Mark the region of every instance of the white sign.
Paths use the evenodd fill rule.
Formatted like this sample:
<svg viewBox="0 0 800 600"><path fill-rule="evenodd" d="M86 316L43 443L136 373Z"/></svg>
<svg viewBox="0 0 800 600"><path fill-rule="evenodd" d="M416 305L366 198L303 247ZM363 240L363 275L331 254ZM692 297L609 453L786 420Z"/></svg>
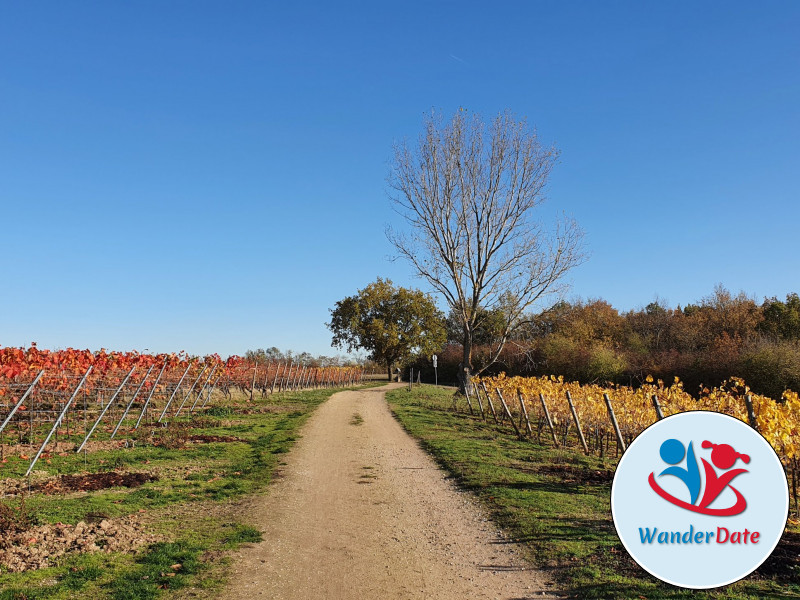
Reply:
<svg viewBox="0 0 800 600"><path fill-rule="evenodd" d="M432 357L433 363L433 367L436 368L437 366L437 355L433 355Z"/></svg>

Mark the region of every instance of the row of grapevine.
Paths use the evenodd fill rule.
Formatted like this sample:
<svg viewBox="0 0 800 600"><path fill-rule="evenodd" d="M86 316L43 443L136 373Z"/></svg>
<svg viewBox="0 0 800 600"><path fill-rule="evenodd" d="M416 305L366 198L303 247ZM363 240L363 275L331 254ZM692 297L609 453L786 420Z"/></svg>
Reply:
<svg viewBox="0 0 800 600"><path fill-rule="evenodd" d="M686 411L705 410L727 414L750 424L771 444L781 459L791 483L796 511L798 504L798 457L800 453L800 398L796 392L786 390L779 401L751 392L742 380L733 378L712 389L704 389L697 399L687 393L679 380L668 386L648 378L646 384L636 389L625 386L607 387L566 382L563 377L548 377L532 378L500 376L474 379L467 396L470 410L500 424L507 423L520 436L535 435L540 439L543 434L557 446L575 445L588 453L608 454L613 443L615 452L618 456L636 436L659 418Z"/></svg>
<svg viewBox="0 0 800 600"><path fill-rule="evenodd" d="M625 386L607 388L596 385L582 385L554 377L530 378L500 376L480 379L475 382L493 393L498 391L516 400L508 406L516 405L518 391L527 401L539 403L540 394L545 398L553 423L568 427L570 422L574 422L567 397L568 392L584 426L606 428L610 425L605 395L610 398L624 440L630 441L657 419L653 401L655 395L664 416L692 410L709 410L724 413L749 423L747 397L752 405L756 428L770 443L781 457L791 459L798 455L800 440L800 398L796 392L786 391L780 401L752 393L741 380L734 378L711 390L707 390L698 398L691 397L677 380L670 386L650 381L636 389Z"/></svg>
<svg viewBox="0 0 800 600"><path fill-rule="evenodd" d="M234 389L242 390L252 401L256 393L262 396L278 391L351 385L360 381L364 371L356 367L312 367L286 361L252 362L236 356L224 360L217 355L190 357L184 353L159 355L70 349L58 351L40 350L34 345L29 348L0 348L0 464L7 462L9 455L31 460L26 475L31 474L40 459L47 459L50 453L78 452L93 448L112 448L128 446L142 440L141 428L163 428L176 419L189 419L213 405L215 400L230 395Z"/></svg>

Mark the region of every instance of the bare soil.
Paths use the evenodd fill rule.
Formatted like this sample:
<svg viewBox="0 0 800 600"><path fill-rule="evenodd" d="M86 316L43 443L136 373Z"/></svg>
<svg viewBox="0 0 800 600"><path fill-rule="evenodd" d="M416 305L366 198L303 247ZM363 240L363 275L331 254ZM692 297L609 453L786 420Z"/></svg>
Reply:
<svg viewBox="0 0 800 600"><path fill-rule="evenodd" d="M31 492L37 492L52 495L70 494L74 492L85 492L96 491L114 487L136 488L150 481L157 481L159 477L155 473L137 472L121 472L111 471L70 475L53 476L41 471L34 471L35 480L30 483L25 479L16 479L10 478L0 481L0 497L12 497Z"/></svg>
<svg viewBox="0 0 800 600"><path fill-rule="evenodd" d="M131 488L138 487L148 482L158 480L157 476L147 473L126 472L122 473L114 472L102 472L74 475L64 475L33 487L32 491L50 495L59 494L65 494L77 491L96 491L113 487L124 487Z"/></svg>
<svg viewBox="0 0 800 600"><path fill-rule="evenodd" d="M54 559L69 554L85 552L130 552L157 541L158 537L147 533L137 514L117 519L104 519L94 523L87 523L82 521L75 525L57 524L48 524L17 531L4 531L0 539L0 572L18 572L47 567L53 564Z"/></svg>
<svg viewBox="0 0 800 600"><path fill-rule="evenodd" d="M14 456L18 456L24 460L29 460L37 451L40 445L36 445L13 443L9 444L7 438L2 446L2 453L5 458ZM55 441L47 445L47 451L42 454L41 460L45 460L49 458L53 455L60 455L64 456L75 452L78 445L74 442ZM99 451L115 450L126 447L130 443L126 440L103 440L97 441L91 440L86 445L84 450L88 453Z"/></svg>
<svg viewBox="0 0 800 600"><path fill-rule="evenodd" d="M501 535L467 493L459 491L391 416L382 389L339 392L317 410L303 429L303 436L287 457L287 464L268 495L252 501L252 518L264 533L264 542L244 547L234 554L233 579L222 598L321 599L337 600L404 599L519 599L553 597L548 577L525 562L519 548Z"/></svg>

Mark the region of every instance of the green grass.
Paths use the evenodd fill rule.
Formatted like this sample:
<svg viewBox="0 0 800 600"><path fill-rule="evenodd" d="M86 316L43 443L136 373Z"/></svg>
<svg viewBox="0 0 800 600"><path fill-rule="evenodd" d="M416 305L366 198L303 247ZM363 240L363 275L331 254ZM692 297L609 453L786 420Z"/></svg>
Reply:
<svg viewBox="0 0 800 600"><path fill-rule="evenodd" d="M210 596L225 583L226 551L261 540L261 532L240 519L241 507L236 503L246 496L264 491L283 457L297 439L297 431L319 404L339 390L326 389L278 393L249 403L242 394L220 402L200 418L182 420L185 425L171 424L176 439L190 435L236 436L240 441L192 443L170 447L148 445L149 433L137 434L139 440L134 448L57 456L39 462L33 483L47 475L55 475L114 471L150 472L159 478L134 489L116 488L65 495L27 494L23 510L13 510L22 499L2 500L15 514L22 514L34 523L70 523L142 513L150 530L166 540L139 551L135 556L121 553L73 555L55 562L52 567L21 573L0 573L0 600L59 599L154 599L189 585L193 594ZM22 476L29 461L11 457L0 472L0 477ZM157 437L160 428L152 429Z"/></svg>
<svg viewBox="0 0 800 600"><path fill-rule="evenodd" d="M388 392L387 398L398 420L464 488L474 493L489 510L494 520L526 548L532 561L552 572L564 593L579 598L751 599L762 598L800 598L800 557L794 552L793 564L764 564L766 574L758 572L735 584L713 591L691 591L665 584L647 574L630 559L615 533L610 512L611 475L616 461L591 456L569 449L556 450L549 445L529 440L518 440L508 428L502 429L467 414L452 412L453 390L423 386L413 390L399 389ZM800 534L794 524L791 535Z"/></svg>
<svg viewBox="0 0 800 600"><path fill-rule="evenodd" d="M263 533L254 527L237 523L232 523L228 526L232 528L229 535L224 538L224 546L227 548L234 548L245 543L255 543L263 541Z"/></svg>
<svg viewBox="0 0 800 600"><path fill-rule="evenodd" d="M152 545L148 552L137 558L135 566L108 584L109 596L115 600L149 600L157 598L163 589L175 590L186 586L191 580L191 575L195 574L203 567L198 557L202 548L182 541L168 543L160 543Z"/></svg>
<svg viewBox="0 0 800 600"><path fill-rule="evenodd" d="M82 554L70 556L55 567L15 574L0 576L0 600L28 600L33 599L66 600L74 598L110 597L108 590L115 580L134 568L133 558L126 555Z"/></svg>

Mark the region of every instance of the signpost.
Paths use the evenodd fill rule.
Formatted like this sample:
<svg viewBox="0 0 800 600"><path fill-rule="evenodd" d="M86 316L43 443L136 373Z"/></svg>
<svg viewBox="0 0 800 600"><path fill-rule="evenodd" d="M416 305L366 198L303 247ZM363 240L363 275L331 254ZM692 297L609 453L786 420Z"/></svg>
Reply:
<svg viewBox="0 0 800 600"><path fill-rule="evenodd" d="M432 357L433 365L435 372L435 385L439 386L438 385L438 381L437 360L437 355L434 354Z"/></svg>

